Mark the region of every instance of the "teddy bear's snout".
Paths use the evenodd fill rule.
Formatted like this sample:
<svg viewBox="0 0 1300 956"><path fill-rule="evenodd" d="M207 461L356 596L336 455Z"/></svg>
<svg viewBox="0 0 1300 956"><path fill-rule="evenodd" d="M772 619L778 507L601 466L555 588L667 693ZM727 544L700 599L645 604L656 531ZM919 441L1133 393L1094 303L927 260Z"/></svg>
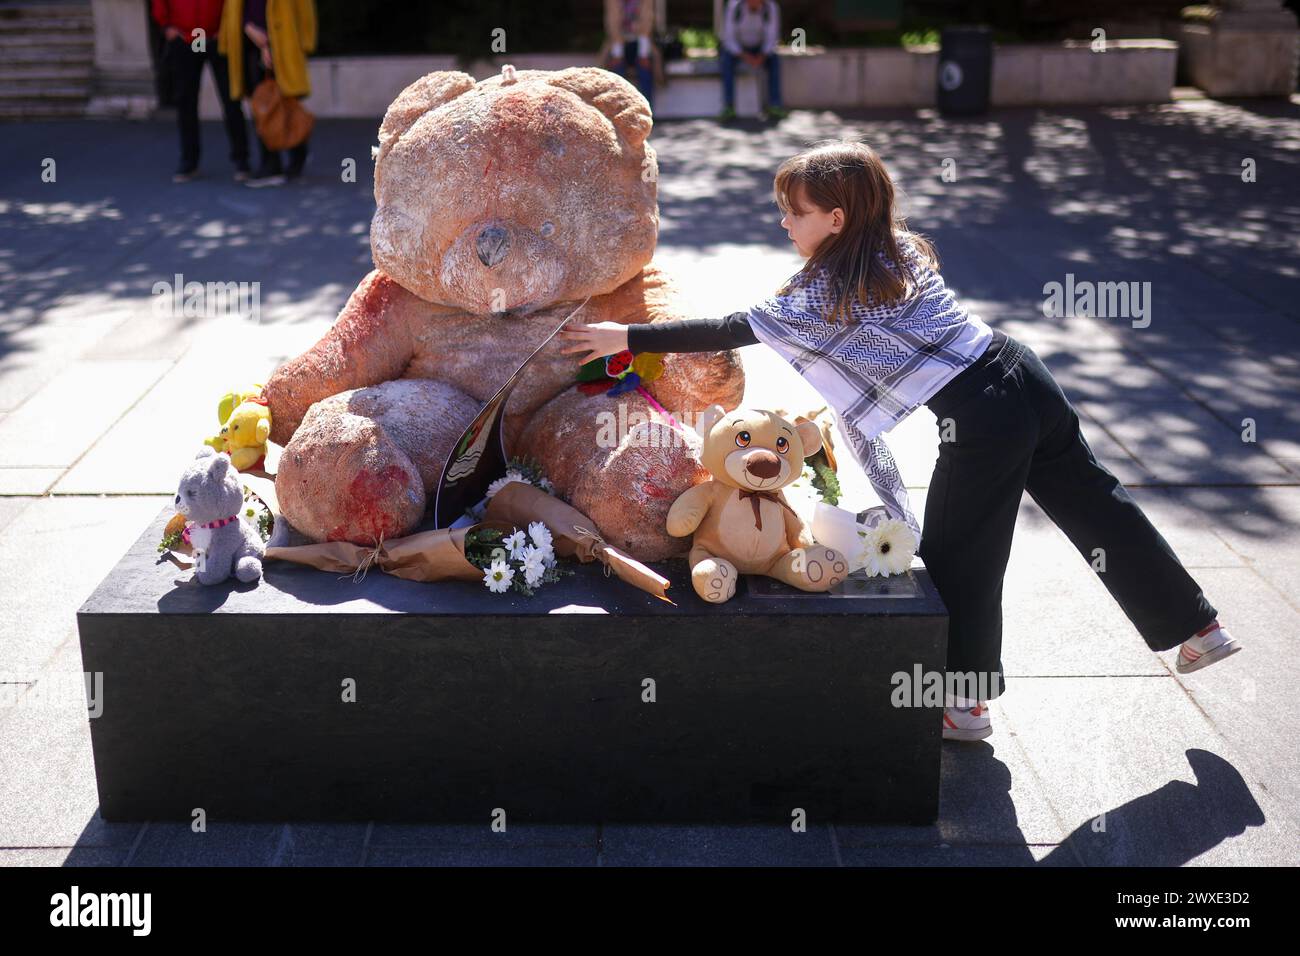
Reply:
<svg viewBox="0 0 1300 956"><path fill-rule="evenodd" d="M485 266L492 267L496 265L504 259L508 251L509 243L509 234L503 227L495 225L489 225L480 232L476 240L476 249L478 257Z"/></svg>
<svg viewBox="0 0 1300 956"><path fill-rule="evenodd" d="M781 462L777 455L767 450L760 449L752 452L745 457L745 470L756 477L765 480L775 477L781 472Z"/></svg>

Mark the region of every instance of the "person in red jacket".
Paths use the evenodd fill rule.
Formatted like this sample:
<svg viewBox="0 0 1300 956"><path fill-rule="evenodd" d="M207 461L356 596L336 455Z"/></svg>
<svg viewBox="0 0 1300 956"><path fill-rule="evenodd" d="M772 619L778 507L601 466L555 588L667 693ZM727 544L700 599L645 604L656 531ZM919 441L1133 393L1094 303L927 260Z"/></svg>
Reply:
<svg viewBox="0 0 1300 956"><path fill-rule="evenodd" d="M230 98L227 60L217 50L217 34L221 19L223 0L151 0L152 16L163 30L166 42L163 59L164 67L172 71L176 99L181 155L173 181L185 182L195 178L200 160L200 140L198 114L198 99L204 63L211 67L215 87L222 104L226 131L230 146L230 157L235 166L235 180L242 181L249 178L249 146L246 123L240 102Z"/></svg>

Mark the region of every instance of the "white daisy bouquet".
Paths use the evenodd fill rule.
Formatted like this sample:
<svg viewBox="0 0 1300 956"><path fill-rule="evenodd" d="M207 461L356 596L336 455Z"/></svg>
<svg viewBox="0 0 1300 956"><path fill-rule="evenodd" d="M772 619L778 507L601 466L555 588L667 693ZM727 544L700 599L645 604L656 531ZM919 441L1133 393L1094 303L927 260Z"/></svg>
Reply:
<svg viewBox="0 0 1300 956"><path fill-rule="evenodd" d="M514 527L509 533L490 527L476 528L468 533L465 540L465 557L473 565L483 570L483 584L494 593L503 593L512 589L531 597L541 584L560 580L561 576L575 573L569 569L559 568L550 531L540 520L528 523L527 532Z"/></svg>
<svg viewBox="0 0 1300 956"><path fill-rule="evenodd" d="M531 459L520 457L512 457L507 464L507 470L505 475L495 480L488 486L484 500L473 506L466 509L466 513L474 522L483 520L488 502L504 487L511 482L519 482L534 486L551 495L556 494L553 484L542 473L539 465Z"/></svg>

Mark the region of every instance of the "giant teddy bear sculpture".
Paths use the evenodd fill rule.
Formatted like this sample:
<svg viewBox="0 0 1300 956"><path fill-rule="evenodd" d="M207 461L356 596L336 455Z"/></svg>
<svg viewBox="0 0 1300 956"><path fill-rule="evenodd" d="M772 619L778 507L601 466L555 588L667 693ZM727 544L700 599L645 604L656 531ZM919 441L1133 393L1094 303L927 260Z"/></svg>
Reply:
<svg viewBox="0 0 1300 956"><path fill-rule="evenodd" d="M390 105L380 127L370 241L375 269L363 279L328 332L307 352L280 365L266 383L275 443L284 446L275 485L282 512L294 527L316 541L342 540L369 544L411 532L426 513L452 446L489 398L553 329L589 295L574 323L663 321L687 317L675 288L653 262L658 227L656 155L646 141L653 122L647 102L629 82L602 68L515 71L507 65L500 75L478 82L464 72L433 72L412 84ZM707 479L690 419L715 403L734 409L744 393L744 376L735 351L668 354L662 375L645 387L664 410L688 418L677 430L638 393L588 396L572 387L578 362L557 337L539 354L507 403L504 425L507 453L535 459L561 495L591 518L607 541L644 561L682 554L686 544L666 533L667 510L684 490ZM611 423L636 422L619 434Z"/></svg>

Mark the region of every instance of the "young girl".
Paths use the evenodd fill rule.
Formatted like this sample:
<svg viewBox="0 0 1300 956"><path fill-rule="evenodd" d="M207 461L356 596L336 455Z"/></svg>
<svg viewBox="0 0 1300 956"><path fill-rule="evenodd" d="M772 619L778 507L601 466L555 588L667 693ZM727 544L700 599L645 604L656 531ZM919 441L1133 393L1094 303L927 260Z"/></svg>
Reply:
<svg viewBox="0 0 1300 956"><path fill-rule="evenodd" d="M724 318L627 325L606 321L562 331L584 362L627 349L635 353L726 349L761 342L779 353L831 403L850 448L889 511L921 533L918 551L950 613L943 737L977 741L992 733L985 699L1000 696L1004 685L1000 658L1002 585L1022 492L1027 491L1093 567L1153 652L1180 646L1176 669L1188 673L1240 650L1200 589L1118 479L1097 461L1080 430L1078 415L1034 350L967 313L941 279L932 247L897 216L892 181L874 151L859 142L822 143L785 161L775 174L774 193L789 237L806 263L775 295L747 311ZM895 463L880 436L924 403L937 416L941 443L925 507L923 530L918 529ZM970 698L953 692L957 688L989 688Z"/></svg>

